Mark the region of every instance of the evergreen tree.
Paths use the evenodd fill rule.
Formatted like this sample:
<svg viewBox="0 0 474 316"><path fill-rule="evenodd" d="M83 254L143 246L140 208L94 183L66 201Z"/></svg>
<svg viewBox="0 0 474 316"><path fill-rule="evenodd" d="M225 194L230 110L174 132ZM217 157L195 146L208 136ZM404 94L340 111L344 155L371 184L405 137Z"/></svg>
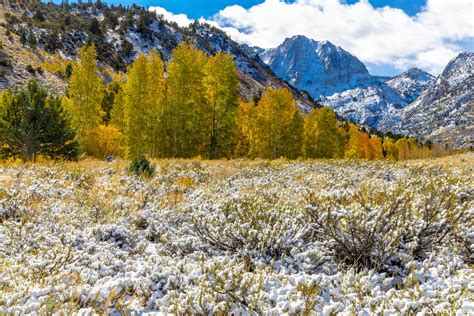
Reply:
<svg viewBox="0 0 474 316"><path fill-rule="evenodd" d="M117 128L117 130L121 132L121 133L125 133L124 111L125 105L125 98L123 90L123 86L117 93L114 98L114 102L112 107L111 112L110 124Z"/></svg>
<svg viewBox="0 0 474 316"><path fill-rule="evenodd" d="M38 43L37 42L36 36L35 36L34 32L30 31L28 37L28 43L31 48L35 48L36 47Z"/></svg>
<svg viewBox="0 0 474 316"><path fill-rule="evenodd" d="M113 106L115 102L116 95L118 94L121 89L120 83L116 81L111 81L106 87L103 98L101 102L101 109L103 114L102 121L103 124L108 125L111 119L111 114Z"/></svg>
<svg viewBox="0 0 474 316"><path fill-rule="evenodd" d="M79 62L74 64L72 74L69 81L68 96L64 99L64 104L70 115L72 127L77 131L77 137L81 143L89 136L88 134L101 123L103 114L101 108L101 104L104 93L103 82L99 75L96 62L96 51L94 46L83 46L79 52Z"/></svg>
<svg viewBox="0 0 474 316"><path fill-rule="evenodd" d="M182 43L177 46L173 52L172 59L168 66L168 76L167 80L168 84L167 95L169 107L169 112L168 116L170 119L169 147L171 151L169 155L175 157L181 157L188 158L207 154L210 142L211 128L208 122L211 122L209 107L206 96L204 67L207 61L206 55L190 44Z"/></svg>
<svg viewBox="0 0 474 316"><path fill-rule="evenodd" d="M25 45L26 44L28 39L27 36L26 30L23 27L20 31L20 41L22 45Z"/></svg>
<svg viewBox="0 0 474 316"><path fill-rule="evenodd" d="M38 155L43 155L54 159L59 158L74 159L77 155L77 144L74 140L75 134L73 130L69 127L69 122L63 110L59 97L57 96L48 95L47 91L36 83L36 81L30 81L25 89L17 91L3 93L0 97L0 155L4 157L13 156L17 156L24 160L35 160Z"/></svg>
<svg viewBox="0 0 474 316"><path fill-rule="evenodd" d="M235 63L230 54L219 53L210 58L206 66L206 79L207 97L210 109L210 135L208 157L212 159L223 157L231 158L236 144L236 115L238 104L238 82Z"/></svg>

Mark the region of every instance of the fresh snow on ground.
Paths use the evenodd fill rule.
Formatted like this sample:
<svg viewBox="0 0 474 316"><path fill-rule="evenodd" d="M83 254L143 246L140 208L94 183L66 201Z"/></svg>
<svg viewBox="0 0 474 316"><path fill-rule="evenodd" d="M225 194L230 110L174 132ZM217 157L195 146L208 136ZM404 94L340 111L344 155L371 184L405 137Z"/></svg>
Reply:
<svg viewBox="0 0 474 316"><path fill-rule="evenodd" d="M473 221L474 205L473 155L464 155L453 163L448 160L424 162L369 162L323 161L316 162L256 161L203 162L199 161L158 161L156 174L147 180L128 174L125 162L86 161L70 163L0 166L0 314L99 314L119 312L201 314L223 313L246 314L380 314L384 315L450 313L469 316L474 313L474 272L472 268L474 237ZM340 219L338 232L342 238L347 238L352 219L357 219L362 230L373 231L378 246L369 256L381 259L382 266L362 267L341 262L334 240L319 238L320 232L307 213L327 207L328 212L317 213L325 218ZM454 215L464 213L452 237L423 250L418 257L407 255L418 240L398 241L395 237L407 230L418 231L429 222L435 231L451 224ZM375 228L382 219L384 206L376 197L384 194L395 199L384 203L398 202L409 197L410 219L407 224L402 220L385 236L377 235ZM436 216L428 220L422 215L432 206L440 206ZM371 202L362 208L353 201L366 195ZM463 250L459 240L468 248Z"/></svg>

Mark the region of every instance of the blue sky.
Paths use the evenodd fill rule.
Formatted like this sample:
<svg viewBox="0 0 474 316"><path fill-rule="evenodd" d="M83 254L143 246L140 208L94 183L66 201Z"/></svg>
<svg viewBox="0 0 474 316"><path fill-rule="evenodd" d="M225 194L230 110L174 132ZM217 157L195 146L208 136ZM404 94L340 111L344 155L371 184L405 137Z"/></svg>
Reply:
<svg viewBox="0 0 474 316"><path fill-rule="evenodd" d="M264 1L260 0L106 0L105 2L111 4L120 4L129 5L134 3L141 6L160 6L174 13L182 13L193 19L197 19L201 17L208 17L214 14L228 6L237 4L245 8L249 8ZM389 6L402 9L409 15L414 15L420 11L426 0L394 0L390 1L386 0L368 0L375 7L380 7ZM359 0L346 0L345 2L351 4L356 2ZM60 2L60 0L55 1Z"/></svg>
<svg viewBox="0 0 474 316"><path fill-rule="evenodd" d="M182 26L186 26L194 19L203 19L207 22L221 28L235 40L241 43L264 48L276 47L289 37L296 35L304 35L315 40L327 40L348 51L366 64L370 72L377 75L394 75L415 66L436 75L461 51L474 51L474 2L470 0L289 0L101 0L107 3L129 5L134 3L145 6Z"/></svg>

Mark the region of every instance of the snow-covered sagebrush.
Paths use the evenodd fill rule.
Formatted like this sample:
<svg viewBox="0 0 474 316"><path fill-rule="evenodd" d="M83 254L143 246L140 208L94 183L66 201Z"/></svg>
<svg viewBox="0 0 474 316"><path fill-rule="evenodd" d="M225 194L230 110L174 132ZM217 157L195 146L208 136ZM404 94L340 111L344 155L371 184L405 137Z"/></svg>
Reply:
<svg viewBox="0 0 474 316"><path fill-rule="evenodd" d="M396 163L384 162L312 161L291 162L241 161L217 162L183 161L158 161L156 173L147 179L130 175L124 163L90 162L0 166L0 314L52 313L83 314L163 312L177 314L241 313L246 314L316 314L353 313L364 315L376 313L399 314L453 313L467 315L474 313L473 254L474 248L473 155L464 155L464 163L445 165L446 161Z"/></svg>

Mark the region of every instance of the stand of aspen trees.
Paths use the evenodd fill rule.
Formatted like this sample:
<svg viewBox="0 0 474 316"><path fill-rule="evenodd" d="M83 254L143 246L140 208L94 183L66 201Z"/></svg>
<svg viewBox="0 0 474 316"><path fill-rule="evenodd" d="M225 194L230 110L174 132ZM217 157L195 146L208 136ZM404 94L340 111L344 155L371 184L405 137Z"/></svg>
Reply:
<svg viewBox="0 0 474 316"><path fill-rule="evenodd" d="M207 159L253 158L276 159L282 157L292 159L301 158L325 158L386 159L401 160L437 156L447 154L443 147L421 145L411 138L394 139L371 135L351 123L338 121L333 110L326 107L314 109L307 115L300 112L290 90L269 88L248 103L239 99L237 70L231 54L218 53L214 56L208 56L190 44L182 43L176 47L169 62L165 64L155 49L148 54L139 56L128 68L125 76L106 84L100 75L94 46L84 46L80 49L77 62L72 63L72 73L66 94L61 98L61 103L66 112L81 154L102 159L110 155L131 158L143 157L158 158L188 158L199 157ZM9 107L9 96L2 96L0 109ZM4 147L10 150L15 146L13 141L0 140Z"/></svg>

